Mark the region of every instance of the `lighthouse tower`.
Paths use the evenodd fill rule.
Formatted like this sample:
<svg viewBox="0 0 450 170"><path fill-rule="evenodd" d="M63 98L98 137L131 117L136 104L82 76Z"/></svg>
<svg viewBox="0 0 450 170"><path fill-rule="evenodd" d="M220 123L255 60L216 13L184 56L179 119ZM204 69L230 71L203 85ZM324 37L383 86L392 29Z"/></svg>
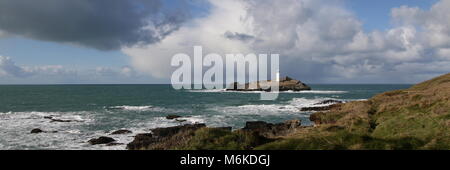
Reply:
<svg viewBox="0 0 450 170"><path fill-rule="evenodd" d="M280 75L279 70L277 70L276 75L276 81L279 82L280 80Z"/></svg>

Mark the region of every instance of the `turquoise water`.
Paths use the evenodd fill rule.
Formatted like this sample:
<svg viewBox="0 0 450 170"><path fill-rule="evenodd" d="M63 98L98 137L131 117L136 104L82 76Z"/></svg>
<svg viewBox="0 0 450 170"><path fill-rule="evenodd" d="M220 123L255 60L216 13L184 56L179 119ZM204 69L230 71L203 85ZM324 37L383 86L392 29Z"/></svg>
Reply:
<svg viewBox="0 0 450 170"><path fill-rule="evenodd" d="M309 106L327 99L335 99L345 101L361 100L369 98L376 94L390 90L407 88L411 85L310 85L315 90L300 92L282 92L276 101L260 101L260 93L230 92L219 90L175 90L169 85L5 85L0 87L0 149L124 149L126 145L110 146L91 146L85 142L90 139L101 136L110 136L122 143L128 143L136 133L148 132L150 128L173 126L188 123L205 123L209 126L231 126L235 128L243 127L246 121L260 120L274 123L292 119L301 119L303 125L310 125L308 118L311 112L299 112L300 108ZM134 134L118 135L109 135L110 132L119 129L127 129L132 130ZM55 133L29 134L33 128L39 128L46 131L58 131ZM170 114L183 115L182 122L164 118ZM72 121L70 122L51 122L48 116L58 119Z"/></svg>

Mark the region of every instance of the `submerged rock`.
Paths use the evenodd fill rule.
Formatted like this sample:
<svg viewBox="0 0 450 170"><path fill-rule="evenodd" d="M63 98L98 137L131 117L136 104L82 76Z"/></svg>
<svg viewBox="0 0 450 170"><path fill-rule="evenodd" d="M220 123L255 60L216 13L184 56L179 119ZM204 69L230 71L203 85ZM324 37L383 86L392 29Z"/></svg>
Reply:
<svg viewBox="0 0 450 170"><path fill-rule="evenodd" d="M236 82L231 84L226 90L229 91L270 91L273 89L270 89L271 84L275 83L276 82L270 80L268 81L262 81L247 83L242 85ZM311 90L311 88L307 85L298 80L295 80L289 77L285 77L279 80L279 91L296 91Z"/></svg>
<svg viewBox="0 0 450 170"><path fill-rule="evenodd" d="M88 141L91 145L106 144L110 143L115 141L116 140L110 137L101 136L101 137L94 139L92 139Z"/></svg>
<svg viewBox="0 0 450 170"><path fill-rule="evenodd" d="M35 134L39 133L43 133L44 131L38 128L34 129L32 129L30 133Z"/></svg>
<svg viewBox="0 0 450 170"><path fill-rule="evenodd" d="M169 120L179 118L183 116L175 115L169 115L165 117L167 118L165 119L171 119Z"/></svg>
<svg viewBox="0 0 450 170"><path fill-rule="evenodd" d="M127 134L132 133L132 131L124 129L120 129L122 130L118 130L111 133L111 135L123 134Z"/></svg>

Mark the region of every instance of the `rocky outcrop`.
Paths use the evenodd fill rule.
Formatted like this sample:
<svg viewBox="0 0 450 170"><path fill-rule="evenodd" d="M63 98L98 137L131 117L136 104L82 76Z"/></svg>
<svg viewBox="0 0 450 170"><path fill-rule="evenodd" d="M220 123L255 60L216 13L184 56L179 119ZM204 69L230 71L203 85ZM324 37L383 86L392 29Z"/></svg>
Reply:
<svg viewBox="0 0 450 170"><path fill-rule="evenodd" d="M262 81L254 82L243 84L242 85L236 82L230 85L226 90L229 91L271 91L273 90L269 87L275 82L268 80L270 81ZM279 80L279 91L296 91L311 90L311 88L307 85L298 80L293 79L289 77L285 77Z"/></svg>
<svg viewBox="0 0 450 170"><path fill-rule="evenodd" d="M111 133L111 135L127 134L132 133L132 131L124 129L120 129L122 130L117 130Z"/></svg>
<svg viewBox="0 0 450 170"><path fill-rule="evenodd" d="M88 143L92 144L90 145L106 144L111 143L116 141L113 138L109 137L101 136L101 137L89 140Z"/></svg>
<svg viewBox="0 0 450 170"><path fill-rule="evenodd" d="M271 138L278 136L282 136L286 134L291 133L301 126L301 121L299 120L288 120L287 122L274 124L265 122L263 121L252 121L246 122L246 126L241 130L246 131L250 131L259 134L259 135L264 137Z"/></svg>
<svg viewBox="0 0 450 170"><path fill-rule="evenodd" d="M206 128L206 124L190 124L184 125L164 128L160 128L152 129L152 133L145 133L136 135L133 141L127 145L127 149L134 150L147 150L145 149L154 150L161 150L179 148L187 144L192 137L194 136L196 131L202 128ZM294 132L298 128L300 127L300 120L292 120L282 123L274 124L261 121L247 122L245 127L236 131L237 132L245 132L245 134L252 135L256 138L266 139L267 138L272 138ZM219 127L215 128L207 128L208 129L215 129L220 132L225 132L232 133L232 127Z"/></svg>
<svg viewBox="0 0 450 170"><path fill-rule="evenodd" d="M152 133L148 133L140 134L136 135L133 141L127 145L127 149L132 150L153 149L157 149L162 150L175 147L183 144L189 138L193 136L195 131L206 126L205 124L189 124L185 125L171 127L151 129Z"/></svg>

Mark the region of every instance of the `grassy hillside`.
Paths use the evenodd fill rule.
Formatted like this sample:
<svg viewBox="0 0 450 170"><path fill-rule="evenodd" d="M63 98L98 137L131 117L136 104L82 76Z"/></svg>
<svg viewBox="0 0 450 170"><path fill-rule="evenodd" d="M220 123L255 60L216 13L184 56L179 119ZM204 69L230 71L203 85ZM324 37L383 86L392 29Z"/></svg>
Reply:
<svg viewBox="0 0 450 170"><path fill-rule="evenodd" d="M392 91L377 95L366 101L360 101L341 104L337 105L327 112L321 112L313 114L311 118L317 125L314 127L302 129L286 137L284 137L276 141L259 146L255 149L450 149L450 74L447 74L419 84L408 89Z"/></svg>

